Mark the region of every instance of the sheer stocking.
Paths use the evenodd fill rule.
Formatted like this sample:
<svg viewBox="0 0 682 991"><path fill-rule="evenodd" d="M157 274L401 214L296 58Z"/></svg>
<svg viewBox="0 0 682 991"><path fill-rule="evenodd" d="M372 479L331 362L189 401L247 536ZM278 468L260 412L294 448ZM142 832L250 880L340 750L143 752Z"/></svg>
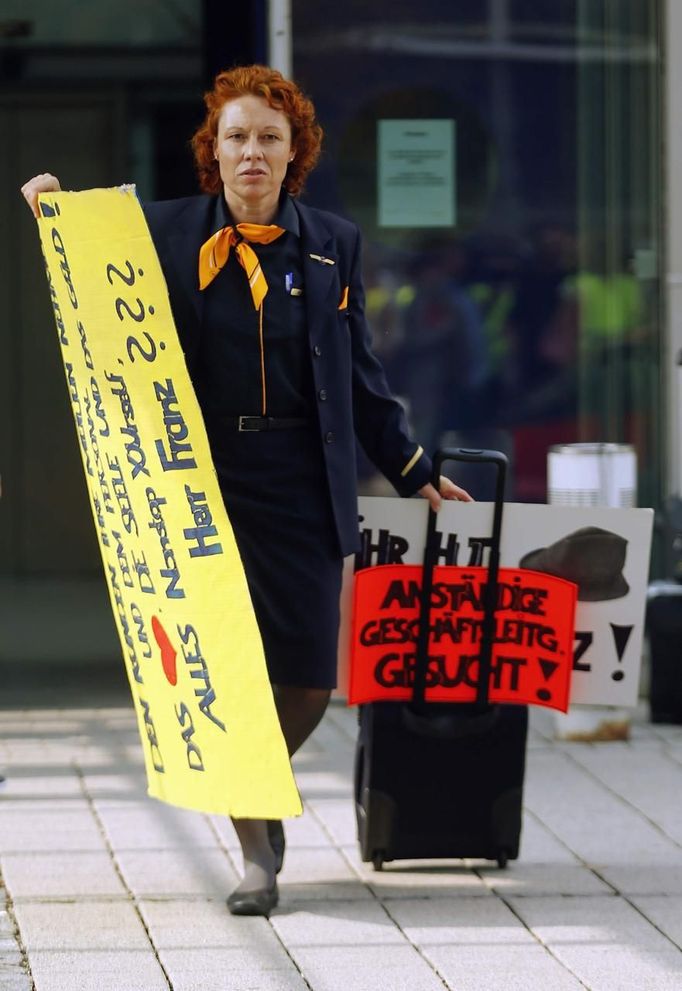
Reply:
<svg viewBox="0 0 682 991"><path fill-rule="evenodd" d="M273 685L274 698L283 734L287 745L289 756L293 756L316 728L325 712L328 704L331 692L327 689L306 688L292 685Z"/></svg>
<svg viewBox="0 0 682 991"><path fill-rule="evenodd" d="M273 685L276 708L289 755L293 755L307 739L319 723L327 707L331 692L326 689L318 689L287 685ZM242 849L244 862L244 876L236 891L241 892L271 888L275 880L275 857L269 840L266 821L254 819L232 819Z"/></svg>

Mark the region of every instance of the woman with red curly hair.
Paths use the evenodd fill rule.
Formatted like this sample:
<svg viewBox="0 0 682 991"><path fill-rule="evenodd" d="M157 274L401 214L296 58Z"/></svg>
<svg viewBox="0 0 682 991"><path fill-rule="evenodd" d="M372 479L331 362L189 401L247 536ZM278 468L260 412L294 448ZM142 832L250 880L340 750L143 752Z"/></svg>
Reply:
<svg viewBox="0 0 682 991"><path fill-rule="evenodd" d="M468 500L468 494L443 477L439 494L429 482L432 467L422 448L409 438L402 408L389 391L381 366L371 351L360 271L360 238L357 226L342 218L302 204L296 199L319 156L322 136L312 104L297 85L269 67L254 65L219 73L205 99L207 116L191 141L203 195L146 205L145 212L169 289L172 310L203 415L222 492L247 576L282 730L292 756L320 721L335 683L342 559L359 547L356 480L356 440L403 496L419 492L437 509L441 497ZM276 821L233 819L244 854L244 878L227 902L232 914L268 915L278 901L277 880L284 852L283 824ZM37 217L37 193L61 188L56 177L43 173L21 189Z"/></svg>

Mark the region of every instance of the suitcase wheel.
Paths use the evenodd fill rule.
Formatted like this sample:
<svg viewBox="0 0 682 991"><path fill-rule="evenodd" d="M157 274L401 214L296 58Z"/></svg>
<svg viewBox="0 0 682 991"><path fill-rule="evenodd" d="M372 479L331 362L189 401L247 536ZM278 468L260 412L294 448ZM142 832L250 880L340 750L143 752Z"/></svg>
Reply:
<svg viewBox="0 0 682 991"><path fill-rule="evenodd" d="M382 871L384 863L385 857L385 851L381 850L379 851L375 851L373 855L372 860L373 867L375 871Z"/></svg>
<svg viewBox="0 0 682 991"><path fill-rule="evenodd" d="M497 860L497 864L500 869L505 869L508 864L508 854L506 850L502 850L498 852Z"/></svg>

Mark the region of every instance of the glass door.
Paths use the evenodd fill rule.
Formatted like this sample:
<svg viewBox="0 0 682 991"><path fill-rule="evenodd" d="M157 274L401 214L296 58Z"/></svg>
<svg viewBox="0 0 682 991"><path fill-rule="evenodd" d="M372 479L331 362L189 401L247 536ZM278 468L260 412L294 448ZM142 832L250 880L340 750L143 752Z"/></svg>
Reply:
<svg viewBox="0 0 682 991"><path fill-rule="evenodd" d="M308 0L292 0L294 74L314 98L327 137L324 159L308 183L309 202L348 215L363 229L367 315L393 390L404 399L415 435L427 449L449 441L504 449L512 459L512 499L545 502L547 449L553 444L581 441L627 442L636 445L639 465L639 503L657 505L661 464L660 337L660 57L658 0L474 0L453 4L447 0L351 2L337 9ZM366 491L381 491L383 484L369 464L362 464Z"/></svg>

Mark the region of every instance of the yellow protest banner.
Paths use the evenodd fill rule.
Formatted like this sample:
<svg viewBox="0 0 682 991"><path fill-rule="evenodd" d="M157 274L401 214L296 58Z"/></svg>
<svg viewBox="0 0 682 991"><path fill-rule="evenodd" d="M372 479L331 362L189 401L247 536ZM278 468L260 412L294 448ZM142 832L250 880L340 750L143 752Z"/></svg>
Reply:
<svg viewBox="0 0 682 991"><path fill-rule="evenodd" d="M275 818L300 814L301 806L275 710L259 634L241 562L221 496L203 423L174 326L163 275L133 187L41 194L38 224L71 402L105 572L142 738L150 795L168 802L201 811L242 817Z"/></svg>

